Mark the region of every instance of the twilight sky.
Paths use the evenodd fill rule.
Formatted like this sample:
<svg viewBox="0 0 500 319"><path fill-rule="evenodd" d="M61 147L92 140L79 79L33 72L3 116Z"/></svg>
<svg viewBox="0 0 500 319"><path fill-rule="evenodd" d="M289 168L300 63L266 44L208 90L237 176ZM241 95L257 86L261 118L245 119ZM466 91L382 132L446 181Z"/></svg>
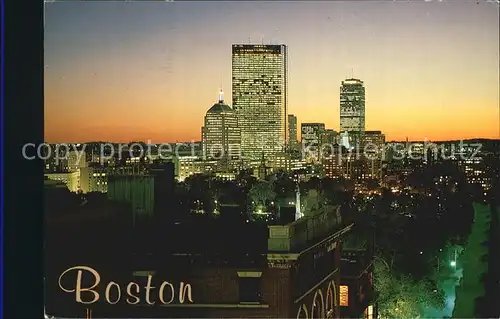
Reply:
<svg viewBox="0 0 500 319"><path fill-rule="evenodd" d="M47 142L82 142L96 140L123 142L134 140L165 142L199 140L205 112L216 102L222 78L226 102L231 103L231 44L238 43L280 43L289 45L289 113L298 115L298 122L324 122L328 128L339 129L339 87L341 81L352 74L366 83L366 130L382 130L388 139L437 140L476 137L499 138L499 5L485 0L474 1L426 2L421 1L240 2L122 2L64 1L45 4L45 138Z"/></svg>

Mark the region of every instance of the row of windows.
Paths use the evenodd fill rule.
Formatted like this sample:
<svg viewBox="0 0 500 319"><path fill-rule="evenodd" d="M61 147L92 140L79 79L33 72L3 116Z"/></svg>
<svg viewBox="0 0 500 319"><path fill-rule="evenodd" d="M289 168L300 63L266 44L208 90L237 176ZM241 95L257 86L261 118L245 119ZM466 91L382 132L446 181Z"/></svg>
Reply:
<svg viewBox="0 0 500 319"><path fill-rule="evenodd" d="M93 173L92 175L93 177L104 176L102 177L106 176L106 173Z"/></svg>

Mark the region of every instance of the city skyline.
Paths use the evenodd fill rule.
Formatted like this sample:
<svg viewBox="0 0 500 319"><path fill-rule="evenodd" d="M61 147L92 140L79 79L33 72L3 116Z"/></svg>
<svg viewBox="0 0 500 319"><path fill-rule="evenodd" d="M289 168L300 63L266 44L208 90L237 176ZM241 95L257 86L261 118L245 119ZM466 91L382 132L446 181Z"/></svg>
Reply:
<svg viewBox="0 0 500 319"><path fill-rule="evenodd" d="M498 138L498 6L484 2L451 3L365 2L277 3L185 2L168 3L108 2L61 2L46 4L45 34L45 138L47 142L84 142L94 140L121 142L136 140L163 142L201 140L200 131L206 111L215 103L222 78L224 92L231 92L231 45L248 43L248 36L252 37L252 43L260 43L263 34L265 44L286 44L289 50L289 82L288 113L297 115L297 124L308 122L324 122L327 128L339 130L340 82L352 76L361 79L366 86L366 130L382 130L388 140L443 140L467 138ZM226 96L227 103L232 106L232 96ZM303 21L297 24L285 21Z"/></svg>

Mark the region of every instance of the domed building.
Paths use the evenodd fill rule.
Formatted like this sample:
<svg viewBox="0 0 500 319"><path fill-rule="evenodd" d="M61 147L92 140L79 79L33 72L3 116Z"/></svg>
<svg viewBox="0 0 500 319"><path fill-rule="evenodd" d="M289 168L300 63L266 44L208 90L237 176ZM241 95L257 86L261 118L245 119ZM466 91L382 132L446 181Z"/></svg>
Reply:
<svg viewBox="0 0 500 319"><path fill-rule="evenodd" d="M203 157L207 160L228 160L240 158L240 149L241 139L240 130L238 126L238 120L236 112L228 105L224 103L222 89L219 95L219 101L215 104L207 111L202 129Z"/></svg>

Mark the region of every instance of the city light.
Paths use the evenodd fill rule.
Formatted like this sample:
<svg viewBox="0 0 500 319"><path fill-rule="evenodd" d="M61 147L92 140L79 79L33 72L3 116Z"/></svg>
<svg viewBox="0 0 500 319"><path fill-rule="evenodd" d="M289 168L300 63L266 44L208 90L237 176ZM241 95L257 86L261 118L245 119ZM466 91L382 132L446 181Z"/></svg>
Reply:
<svg viewBox="0 0 500 319"><path fill-rule="evenodd" d="M161 94L161 112L181 110L180 105L197 104L172 123L175 127L164 131L165 142L173 139L176 130L194 140L184 143L97 143L79 144L60 154L59 143L44 150L44 188L50 238L49 252L71 267L73 257L66 259L64 249L73 249L72 241L98 257L95 262L131 261L117 264L120 274L135 275L136 260L169 260L169 269L181 268L173 274L183 287L192 280L196 298L190 307L174 304L162 309L166 317L179 313L183 317L209 314L202 311L209 304L220 318L252 316L256 310L264 317L287 317L416 318L458 318L454 309L464 303L471 294L456 292L471 287L455 278L463 272L476 274L465 281L482 280L481 269L475 269L477 256L470 243L481 245L492 232L484 231L493 219L482 225L482 216L495 216L493 198L500 168L500 140L475 142L472 130L464 137L472 140L446 141L421 128L434 142L411 131L421 124L421 117L429 116L444 133L453 129L447 125L460 118L454 112L462 107L457 101L473 97L474 89L448 93L442 87L430 90L406 81L423 76L423 82L432 75L415 68L400 82L396 73L390 80L404 88L416 86L421 93L414 102L401 95L387 95L387 104L398 106L398 113L385 112L373 104L381 97L386 74L366 74L366 82L351 75L326 95L296 93L288 85L292 78L316 86L320 83L335 83L337 76L325 68L325 78L308 77L302 81L290 64L287 44L220 44L220 52L227 52L216 58L199 50L194 37L186 61L198 61L197 65L183 64L197 82L171 81L189 84L194 96ZM201 96L215 83L208 83L209 78L229 75L231 70L231 85L226 88L231 105L225 102L221 82L218 100ZM151 105L150 97L128 92L123 100L109 101L121 111L129 108L128 99ZM137 122L140 130L168 118L148 107L149 122ZM449 101L451 113L428 114L441 96ZM93 242L107 245L88 245L79 238L85 233L70 230L90 229ZM239 292L226 308L224 286ZM100 94L94 104L84 100L81 105L108 105L107 96ZM331 65L345 63L334 54L325 53ZM390 122L392 116L397 123L398 135L394 137L394 127L376 127ZM63 294L54 276L47 288ZM354 42L370 52L372 44L356 38ZM129 236L129 229L134 231L134 249L128 253ZM480 112L473 113L474 124L489 117ZM300 105L310 106L309 116L301 118ZM210 64L214 73L205 78L205 63ZM313 49L315 55L323 52L318 40ZM494 296L486 292L484 300L495 304ZM481 237L475 238L474 225L479 225ZM158 83L147 83L147 76L140 84L145 88ZM262 297L283 294L283 300ZM365 93L375 97L365 105ZM83 94L66 94L79 101ZM352 60L361 71L364 62ZM397 64L405 70L404 60L398 60ZM476 283L479 292L484 285L483 281ZM106 239L120 237L108 245ZM293 66L302 62L294 56ZM415 39L425 39L424 34L417 34ZM278 275L267 276L270 268ZM295 42L291 49L294 53L299 43ZM389 118L385 123L376 120L383 117ZM299 117L288 113L298 110ZM127 307L128 300L119 301Z"/></svg>

